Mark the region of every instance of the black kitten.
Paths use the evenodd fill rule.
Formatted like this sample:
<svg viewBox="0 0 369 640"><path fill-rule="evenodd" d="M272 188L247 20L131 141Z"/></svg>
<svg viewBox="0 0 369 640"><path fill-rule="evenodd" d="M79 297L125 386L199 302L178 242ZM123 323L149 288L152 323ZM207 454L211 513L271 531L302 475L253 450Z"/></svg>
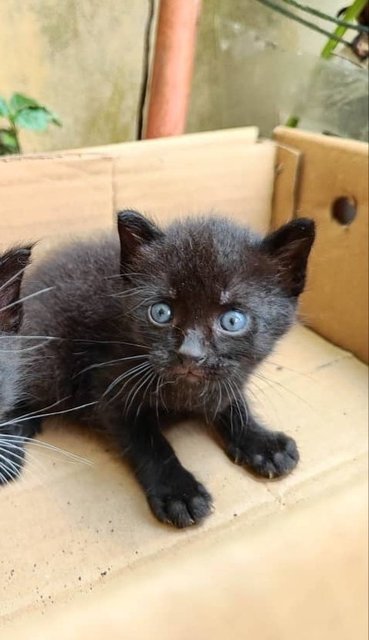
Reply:
<svg viewBox="0 0 369 640"><path fill-rule="evenodd" d="M109 236L96 242L78 242L52 255L37 267L23 289L26 296L40 288L53 286L53 290L25 303L24 335L57 336L59 340L46 343L37 368L25 360L28 397L36 399L25 410L32 411L57 402L62 411L89 404L78 412L79 420L109 432L132 467L145 492L151 508L159 520L183 527L201 521L211 510L211 498L206 490L180 463L161 430L163 426L185 416L200 417L218 431L225 450L232 460L267 478L276 477L290 472L299 460L295 442L282 433L269 432L253 418L242 390L250 375L294 321L298 297L304 287L307 260L314 238L314 222L298 218L263 239L225 219L213 218L192 219L171 225L164 231L136 212L126 211L118 215L119 240Z"/></svg>
<svg viewBox="0 0 369 640"><path fill-rule="evenodd" d="M7 414L21 395L19 371L19 350L20 341L16 338L22 319L22 305L19 301L20 288L24 270L29 262L31 251L30 247L15 248L0 256L0 484L5 483L19 473L19 464L23 459L23 449L18 449L15 426L9 427L7 423Z"/></svg>

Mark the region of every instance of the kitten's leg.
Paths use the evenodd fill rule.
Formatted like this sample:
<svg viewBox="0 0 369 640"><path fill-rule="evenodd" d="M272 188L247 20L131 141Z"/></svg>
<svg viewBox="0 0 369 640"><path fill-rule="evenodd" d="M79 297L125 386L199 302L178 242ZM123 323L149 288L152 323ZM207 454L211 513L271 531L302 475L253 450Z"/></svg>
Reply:
<svg viewBox="0 0 369 640"><path fill-rule="evenodd" d="M157 424L151 416L147 415L136 421L131 430L124 452L132 467L138 480L145 492L149 504L155 516L162 522L172 524L178 528L182 528L199 523L210 513L212 504L211 497L204 487L196 480L194 476L181 465L172 448L160 431Z"/></svg>
<svg viewBox="0 0 369 640"><path fill-rule="evenodd" d="M284 433L271 431L260 425L255 419L246 402L230 405L219 414L216 420L215 425L224 445L227 454L233 462L247 467L256 474L268 478L276 478L290 473L298 463L299 455L295 441Z"/></svg>

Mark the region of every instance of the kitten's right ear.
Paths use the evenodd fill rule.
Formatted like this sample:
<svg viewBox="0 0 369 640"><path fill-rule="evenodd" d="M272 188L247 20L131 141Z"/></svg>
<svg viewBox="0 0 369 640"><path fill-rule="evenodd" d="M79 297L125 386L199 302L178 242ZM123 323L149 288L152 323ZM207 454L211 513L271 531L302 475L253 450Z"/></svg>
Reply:
<svg viewBox="0 0 369 640"><path fill-rule="evenodd" d="M0 331L8 333L17 333L22 319L22 305L18 303L20 292L21 283L23 278L24 271L30 261L32 246L28 246L10 250L0 257Z"/></svg>
<svg viewBox="0 0 369 640"><path fill-rule="evenodd" d="M299 218L291 221L268 235L262 242L261 247L262 251L272 257L276 264L277 269L276 274L281 284L290 296L296 297L300 295L304 289L305 283L307 264L308 259L315 237L315 224L313 220L306 218Z"/></svg>
<svg viewBox="0 0 369 640"><path fill-rule="evenodd" d="M118 231L120 240L121 252L121 270L124 270L124 267L137 252L142 245L148 244L164 236L162 231L152 222L139 213L133 210L125 210L118 213L117 217L118 223Z"/></svg>

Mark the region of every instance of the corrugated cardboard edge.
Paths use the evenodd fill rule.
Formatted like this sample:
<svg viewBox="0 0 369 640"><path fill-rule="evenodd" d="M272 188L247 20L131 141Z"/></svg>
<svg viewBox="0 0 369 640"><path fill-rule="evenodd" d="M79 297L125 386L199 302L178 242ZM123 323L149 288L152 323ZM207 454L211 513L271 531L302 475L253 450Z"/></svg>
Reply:
<svg viewBox="0 0 369 640"><path fill-rule="evenodd" d="M368 145L356 141L339 139L278 126L274 133L274 139L278 143L277 168L273 201L273 218L272 225L276 227L294 217L308 216L317 222L317 238L310 263L310 272L308 288L302 299L301 306L302 319L323 336L368 362ZM331 206L335 198L342 196L353 197L357 203L358 211L356 219L349 227L340 225L331 217Z"/></svg>
<svg viewBox="0 0 369 640"><path fill-rule="evenodd" d="M130 143L92 149L0 158L0 248L6 248L13 243L41 240L36 251L73 236L83 235L111 227L116 211L123 208L135 208L161 218L164 223L184 214L206 213L212 205L216 212L230 214L261 231L266 231L270 225L275 155L275 144L269 141L257 143L257 128L252 127L241 129Z"/></svg>
<svg viewBox="0 0 369 640"><path fill-rule="evenodd" d="M229 143L242 141L245 144L254 144L258 141L259 131L257 127L252 126L246 127L237 127L224 130L201 132L177 136L126 142L103 145L88 147L78 148L39 153L38 152L21 155L14 154L0 157L0 163L8 163L30 161L28 160L64 158L66 156L86 157L105 156L109 157L118 156L136 148L139 142L139 147L146 147L155 153L157 149L162 149L167 150L179 145L182 147L192 147L193 145L210 146L217 146L225 142Z"/></svg>

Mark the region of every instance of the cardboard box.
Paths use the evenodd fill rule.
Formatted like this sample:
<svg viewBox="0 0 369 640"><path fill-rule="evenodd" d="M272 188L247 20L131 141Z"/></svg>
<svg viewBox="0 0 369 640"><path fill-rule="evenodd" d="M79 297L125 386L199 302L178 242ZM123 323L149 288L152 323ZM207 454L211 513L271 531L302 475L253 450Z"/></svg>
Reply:
<svg viewBox="0 0 369 640"><path fill-rule="evenodd" d="M367 580L367 368L368 152L367 145L278 128L273 141L258 141L255 127L38 156L14 157L0 159L0 246L42 238L38 252L66 237L86 234L111 225L117 208L134 207L153 214L162 222L183 214L217 210L262 232L294 216L307 215L318 221L318 238L312 259L308 290L301 305L306 326L296 326L263 367L264 380L254 379L255 403L271 427L284 430L297 438L302 458L296 472L281 481L260 481L233 465L207 436L190 423L178 426L169 435L182 461L210 488L215 500L215 513L200 527L180 532L161 525L154 519L134 478L100 439L50 423L40 439L91 460L92 465L69 461L65 456L30 445L26 470L20 481L0 491L0 638L50 640L140 639L180 640L214 638L273 640L308 639L360 640L366 637ZM331 216L332 201L344 195L356 199L357 216L350 226L341 226Z"/></svg>

